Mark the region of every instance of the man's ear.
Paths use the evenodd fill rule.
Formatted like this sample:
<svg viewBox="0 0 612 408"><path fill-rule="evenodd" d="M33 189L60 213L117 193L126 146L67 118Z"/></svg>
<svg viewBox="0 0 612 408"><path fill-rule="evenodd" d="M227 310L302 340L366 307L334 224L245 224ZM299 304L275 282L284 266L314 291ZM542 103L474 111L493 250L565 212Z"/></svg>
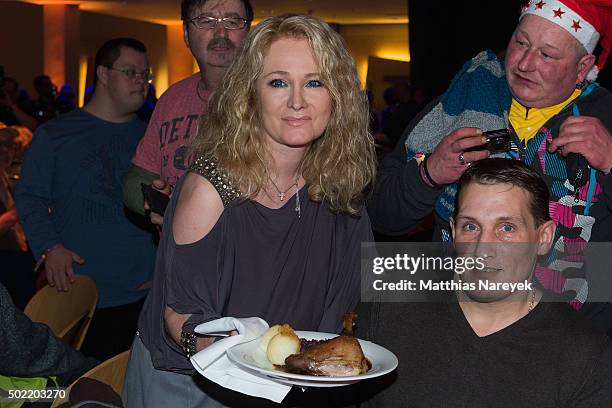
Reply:
<svg viewBox="0 0 612 408"><path fill-rule="evenodd" d="M184 41L186 45L189 49L191 49L189 41L188 24L187 22L183 22L183 27Z"/></svg>
<svg viewBox="0 0 612 408"><path fill-rule="evenodd" d="M585 80L585 79L593 65L595 64L596 58L593 54L587 54L579 59L578 64L577 82L579 83Z"/></svg>
<svg viewBox="0 0 612 408"><path fill-rule="evenodd" d="M99 64L96 68L96 72L98 81L99 84L106 85L108 84L108 74L109 70L107 67L100 65Z"/></svg>
<svg viewBox="0 0 612 408"><path fill-rule="evenodd" d="M451 216L449 220L451 230L451 234L453 242L455 242L455 224L454 217Z"/></svg>
<svg viewBox="0 0 612 408"><path fill-rule="evenodd" d="M544 223L539 227L538 255L546 255L550 250L554 242L553 241L555 236L556 226L555 222L551 220Z"/></svg>

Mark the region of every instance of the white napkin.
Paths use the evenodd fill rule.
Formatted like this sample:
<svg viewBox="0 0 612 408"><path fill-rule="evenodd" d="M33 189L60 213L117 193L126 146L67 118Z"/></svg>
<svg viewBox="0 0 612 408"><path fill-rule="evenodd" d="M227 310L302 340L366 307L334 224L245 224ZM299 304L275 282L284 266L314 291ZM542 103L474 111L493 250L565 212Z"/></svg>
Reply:
<svg viewBox="0 0 612 408"><path fill-rule="evenodd" d="M220 333L235 330L240 334L217 341L191 357L192 364L200 374L221 386L245 394L268 399L280 403L289 392L292 386L283 384L251 374L243 370L230 361L225 351L237 344L252 340L262 335L270 326L262 319L257 317L243 318L224 317L219 319L198 325L195 329L197 333L210 335L227 336Z"/></svg>

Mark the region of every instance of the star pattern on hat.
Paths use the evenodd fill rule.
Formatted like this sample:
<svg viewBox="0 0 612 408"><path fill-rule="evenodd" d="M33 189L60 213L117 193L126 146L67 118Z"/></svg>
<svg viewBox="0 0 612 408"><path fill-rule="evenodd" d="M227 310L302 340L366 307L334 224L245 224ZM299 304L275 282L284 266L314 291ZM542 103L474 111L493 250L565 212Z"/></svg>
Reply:
<svg viewBox="0 0 612 408"><path fill-rule="evenodd" d="M575 31L576 33L579 29L583 29L582 28L580 25L580 20L572 20L573 22L572 27Z"/></svg>
<svg viewBox="0 0 612 408"><path fill-rule="evenodd" d="M531 1L529 1L525 4L524 5L521 10L522 13L526 11L531 5Z"/></svg>
<svg viewBox="0 0 612 408"><path fill-rule="evenodd" d="M560 17L558 18L562 19L562 15L565 14L565 11L562 11L560 7L556 10L553 10L554 14L554 17Z"/></svg>
<svg viewBox="0 0 612 408"><path fill-rule="evenodd" d="M536 9L543 9L543 7L546 3L543 1L541 0L535 5Z"/></svg>

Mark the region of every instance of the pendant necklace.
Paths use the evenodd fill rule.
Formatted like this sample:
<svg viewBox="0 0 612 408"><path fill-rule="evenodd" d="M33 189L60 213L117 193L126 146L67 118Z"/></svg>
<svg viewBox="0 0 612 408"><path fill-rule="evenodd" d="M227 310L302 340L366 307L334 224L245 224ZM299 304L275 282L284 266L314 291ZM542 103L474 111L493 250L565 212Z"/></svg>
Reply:
<svg viewBox="0 0 612 408"><path fill-rule="evenodd" d="M296 188L296 202L294 210L298 213L298 218L301 218L301 209L299 195L299 187L298 183L301 175L296 177L295 182L284 191L282 192L270 176L269 178L274 187L277 191L277 195L280 201L283 202L289 191L294 187Z"/></svg>

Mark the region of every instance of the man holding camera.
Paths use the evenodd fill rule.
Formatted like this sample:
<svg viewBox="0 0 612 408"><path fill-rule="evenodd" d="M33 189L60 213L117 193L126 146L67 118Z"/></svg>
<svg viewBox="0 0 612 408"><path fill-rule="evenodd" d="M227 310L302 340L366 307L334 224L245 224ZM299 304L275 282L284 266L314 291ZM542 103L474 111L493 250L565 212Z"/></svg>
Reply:
<svg viewBox="0 0 612 408"><path fill-rule="evenodd" d="M140 41L129 38L119 38L106 42L98 51L95 58L95 90L89 103L84 107L51 120L37 129L24 161L21 180L17 187L16 202L18 215L39 266L44 262L48 283L59 291L69 291L75 274L89 275L95 280L99 293L99 301L83 347L84 353L104 360L129 348L136 329L136 324L153 271L155 247L151 232L136 225L126 215L121 197L121 183L137 145L147 126L134 114L142 106L151 74L144 45Z"/></svg>
<svg viewBox="0 0 612 408"><path fill-rule="evenodd" d="M467 63L442 96L431 104L410 124L396 150L383 161L368 210L375 230L389 235L406 233L434 210L437 222L435 239L451 240L449 221L455 207L456 181L473 162L492 156L524 161L545 177L551 193L551 215L557 226L554 257L536 269L536 277L545 287L561 295L576 292L569 303L591 316L605 329L612 328L612 313L601 304L585 303L588 296L588 286L583 276L565 274L566 269L580 270L585 262L579 249L591 241L612 241L612 178L609 174L612 164L612 94L593 81L609 55L612 44L611 32L612 10L608 0L585 2L573 0L531 1L523 10L520 21L508 44L504 66L491 52L483 52ZM499 134L492 138L482 131L509 128L508 135ZM602 47L597 59L593 53L598 42ZM571 262L555 262L567 257L571 257Z"/></svg>

